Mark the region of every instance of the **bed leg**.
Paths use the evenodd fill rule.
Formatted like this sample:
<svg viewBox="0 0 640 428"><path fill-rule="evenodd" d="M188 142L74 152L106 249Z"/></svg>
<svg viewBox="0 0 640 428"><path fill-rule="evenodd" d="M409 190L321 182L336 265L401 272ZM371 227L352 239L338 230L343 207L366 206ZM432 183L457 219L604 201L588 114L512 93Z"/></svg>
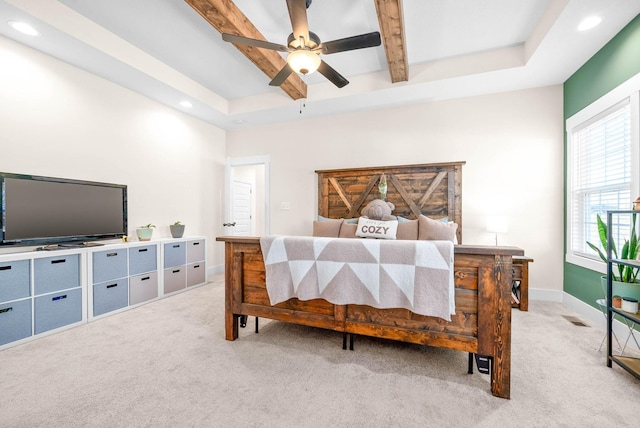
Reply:
<svg viewBox="0 0 640 428"><path fill-rule="evenodd" d="M259 333L259 317L256 316L255 319L255 333Z"/></svg>
<svg viewBox="0 0 640 428"><path fill-rule="evenodd" d="M230 312L231 311L225 311L225 339L231 341L236 340L239 335L239 327L238 322L239 316Z"/></svg>
<svg viewBox="0 0 640 428"><path fill-rule="evenodd" d="M473 353L469 353L468 360L468 374L473 374L473 369L474 355Z"/></svg>
<svg viewBox="0 0 640 428"><path fill-rule="evenodd" d="M247 320L248 316L246 315L238 315L240 323L240 327L243 328L245 328L247 323Z"/></svg>
<svg viewBox="0 0 640 428"><path fill-rule="evenodd" d="M350 344L349 348L352 352L354 349L354 339L355 335L353 334L354 333L350 334Z"/></svg>
<svg viewBox="0 0 640 428"><path fill-rule="evenodd" d="M343 340L342 349L345 350L347 349L347 335L349 335L345 332L343 332Z"/></svg>

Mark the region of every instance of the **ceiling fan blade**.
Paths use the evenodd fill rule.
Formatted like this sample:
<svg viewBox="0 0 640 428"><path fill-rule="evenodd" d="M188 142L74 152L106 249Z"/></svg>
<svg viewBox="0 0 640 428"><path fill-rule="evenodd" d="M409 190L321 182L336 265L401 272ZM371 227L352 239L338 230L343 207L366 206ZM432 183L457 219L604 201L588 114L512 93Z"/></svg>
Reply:
<svg viewBox="0 0 640 428"><path fill-rule="evenodd" d="M271 86L280 86L289 76L293 71L293 69L289 66L288 62L278 73L271 81L269 84Z"/></svg>
<svg viewBox="0 0 640 428"><path fill-rule="evenodd" d="M229 42L235 44L255 47L273 50L285 52L289 52L291 50L289 48L283 45L266 41L255 39L245 37L226 33L222 33L222 38L224 41Z"/></svg>
<svg viewBox="0 0 640 428"><path fill-rule="evenodd" d="M380 32L373 32L359 35L331 41L323 43L317 48L323 54L329 54L353 50L378 46L381 44Z"/></svg>
<svg viewBox="0 0 640 428"><path fill-rule="evenodd" d="M305 43L309 40L309 33L305 0L287 0L287 5L295 39L298 42L302 36ZM298 43L294 46L298 47Z"/></svg>
<svg viewBox="0 0 640 428"><path fill-rule="evenodd" d="M340 89L345 86L350 82L340 74L334 69L325 62L321 61L320 65L317 71L320 73Z"/></svg>

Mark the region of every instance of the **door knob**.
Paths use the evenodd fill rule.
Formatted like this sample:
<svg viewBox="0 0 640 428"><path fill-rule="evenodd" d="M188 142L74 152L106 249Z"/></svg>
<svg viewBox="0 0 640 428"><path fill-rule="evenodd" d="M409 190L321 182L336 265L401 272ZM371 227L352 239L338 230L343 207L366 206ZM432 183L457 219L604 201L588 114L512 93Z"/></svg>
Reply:
<svg viewBox="0 0 640 428"><path fill-rule="evenodd" d="M236 224L236 222L232 222L234 223L223 223L223 226L226 227L234 227Z"/></svg>

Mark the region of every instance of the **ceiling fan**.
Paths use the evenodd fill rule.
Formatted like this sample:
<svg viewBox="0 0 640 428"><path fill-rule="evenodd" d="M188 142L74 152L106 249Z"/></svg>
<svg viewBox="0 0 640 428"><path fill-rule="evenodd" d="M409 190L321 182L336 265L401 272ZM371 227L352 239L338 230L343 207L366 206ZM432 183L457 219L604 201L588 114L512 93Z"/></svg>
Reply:
<svg viewBox="0 0 640 428"><path fill-rule="evenodd" d="M302 74L308 74L317 71L339 88L346 86L350 82L320 58L320 54L326 55L341 52L377 46L381 44L380 32L373 32L322 43L317 35L308 29L307 14L306 10L313 0L286 0L293 31L288 37L287 46L262 40L254 39L227 33L222 34L222 40L236 44L274 50L282 52L288 52L287 63L273 78L268 85L279 86L294 72Z"/></svg>

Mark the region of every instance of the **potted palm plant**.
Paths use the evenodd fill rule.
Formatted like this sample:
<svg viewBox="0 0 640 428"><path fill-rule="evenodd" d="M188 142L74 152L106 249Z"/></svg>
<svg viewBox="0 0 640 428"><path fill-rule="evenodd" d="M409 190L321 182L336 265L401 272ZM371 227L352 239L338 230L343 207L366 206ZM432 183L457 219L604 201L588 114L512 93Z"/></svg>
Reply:
<svg viewBox="0 0 640 428"><path fill-rule="evenodd" d="M155 225L151 224L146 224L148 225L138 227L136 230L137 238L138 236L139 241L148 241L151 239Z"/></svg>
<svg viewBox="0 0 640 428"><path fill-rule="evenodd" d="M638 281L639 267L620 264L612 262L612 287L613 295L640 298L640 284ZM615 244L612 240L611 253L613 259L628 260L636 260L640 252L640 243L636 231L636 214L632 214L632 223L630 239L625 241L619 255ZM607 261L608 239L608 227L598 213L597 218L597 224L601 247L599 247L590 242L586 242L589 247L596 251L601 259L606 263ZM603 287L606 291L606 276L602 276L602 281Z"/></svg>

